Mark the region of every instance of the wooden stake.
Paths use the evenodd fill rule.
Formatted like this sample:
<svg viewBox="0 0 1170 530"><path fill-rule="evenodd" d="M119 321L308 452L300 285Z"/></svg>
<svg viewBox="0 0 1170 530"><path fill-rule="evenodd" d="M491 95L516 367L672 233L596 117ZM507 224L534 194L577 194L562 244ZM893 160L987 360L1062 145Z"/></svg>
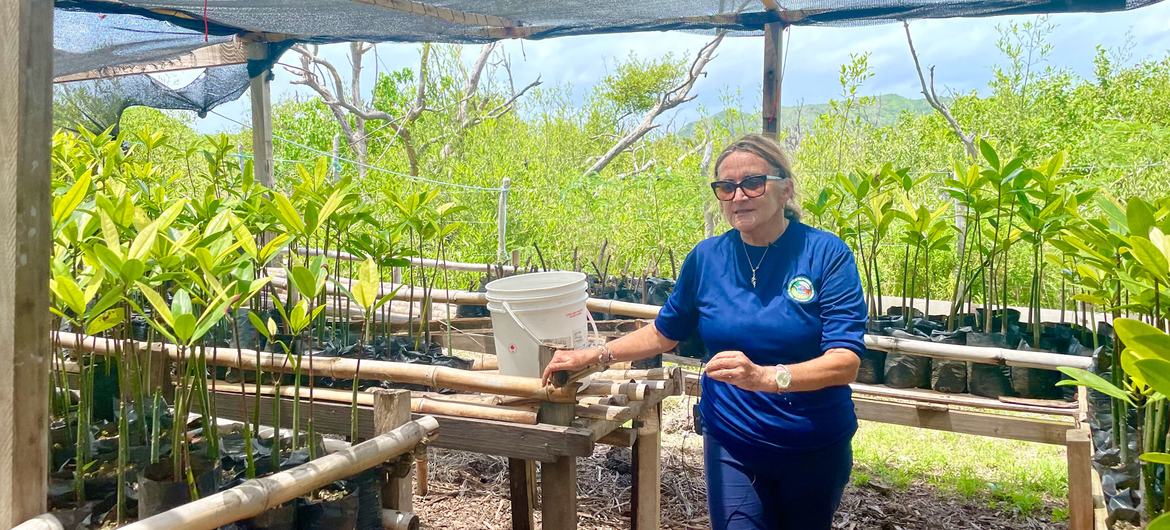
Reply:
<svg viewBox="0 0 1170 530"><path fill-rule="evenodd" d="M53 2L30 0L15 0L0 3L0 51L0 123L6 124L6 134L0 136L0 414L5 419L0 429L0 527L9 528L46 511L48 475L48 434L50 351L49 272L51 245L51 206L50 147L52 106Z"/></svg>
<svg viewBox="0 0 1170 530"><path fill-rule="evenodd" d="M410 392L406 390L398 390L378 389L373 392L374 398L374 423L376 432L388 432L410 421ZM394 465L388 465L388 476L384 476L382 491L383 508L407 512L412 511L412 495L410 467L406 467L405 476L399 477Z"/></svg>
<svg viewBox="0 0 1170 530"><path fill-rule="evenodd" d="M1069 519L1069 530L1093 530L1094 508L1092 489L1092 469L1091 465L1092 451L1092 442L1090 434L1087 428L1068 430L1066 440L1068 471Z"/></svg>
<svg viewBox="0 0 1170 530"><path fill-rule="evenodd" d="M535 528L533 513L535 505L536 494L535 463L531 460L509 458L509 486L512 516L512 530L531 530Z"/></svg>
<svg viewBox="0 0 1170 530"><path fill-rule="evenodd" d="M429 459L425 448L417 455L416 466L416 495L421 497L428 495L429 467Z"/></svg>
<svg viewBox="0 0 1170 530"><path fill-rule="evenodd" d="M633 491L631 495L632 527L638 530L657 530L660 526L661 500L660 492L661 482L661 465L660 461L661 445L661 406L657 404L647 410L640 420L632 454L633 482Z"/></svg>
<svg viewBox="0 0 1170 530"><path fill-rule="evenodd" d="M554 462L541 464L541 500L542 524L544 528L571 530L577 528L577 463L574 456L561 456ZM541 406L540 422L555 425L569 425L574 418L574 406L570 404L548 403Z"/></svg>
<svg viewBox="0 0 1170 530"><path fill-rule="evenodd" d="M274 187L274 176L273 157L270 84L269 77L272 71L266 69L250 81L250 91L252 120L253 150L253 170L256 181L270 189ZM246 47L248 58L254 60L268 59L269 49L267 43L255 42L249 42Z"/></svg>
<svg viewBox="0 0 1170 530"><path fill-rule="evenodd" d="M762 132L766 135L774 137L779 131L779 118L781 110L782 48L783 23L767 23L764 28L764 63L762 103L763 113Z"/></svg>

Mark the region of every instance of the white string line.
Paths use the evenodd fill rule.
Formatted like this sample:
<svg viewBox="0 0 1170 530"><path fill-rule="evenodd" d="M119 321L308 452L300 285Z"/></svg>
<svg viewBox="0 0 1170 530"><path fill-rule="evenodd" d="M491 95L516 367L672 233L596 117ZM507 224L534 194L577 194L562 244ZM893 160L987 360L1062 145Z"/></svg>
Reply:
<svg viewBox="0 0 1170 530"><path fill-rule="evenodd" d="M441 181L399 172L363 163L337 155L336 159L356 166L391 175L441 186L448 186L472 190L501 193L502 188L496 187L483 187L451 182ZM334 158L333 153L323 151L313 147L273 134L273 138L294 146L302 148L326 157ZM251 126L226 116L214 110L208 112L245 128Z"/></svg>

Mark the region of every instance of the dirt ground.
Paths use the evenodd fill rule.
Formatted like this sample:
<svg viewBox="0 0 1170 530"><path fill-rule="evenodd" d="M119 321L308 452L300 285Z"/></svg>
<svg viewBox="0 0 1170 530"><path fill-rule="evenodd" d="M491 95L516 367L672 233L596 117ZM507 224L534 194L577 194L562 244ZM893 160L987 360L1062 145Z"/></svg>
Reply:
<svg viewBox="0 0 1170 530"><path fill-rule="evenodd" d="M985 501L962 499L944 494L925 485L915 485L900 492L872 480L863 486L851 485L846 491L834 524L834 530L968 530L1051 530L1067 528L1067 524L1033 516L1024 516L995 508ZM511 527L507 483L507 460L502 458L432 449L430 453L429 493L426 497L415 496L414 507L425 529L506 529ZM708 529L705 485L703 477L700 437L690 431L687 416L678 409L664 413L664 433L662 457L662 525L670 529ZM599 446L592 457L578 460L579 513L580 529L629 529L631 479L630 449ZM535 517L539 524L540 514L537 510Z"/></svg>

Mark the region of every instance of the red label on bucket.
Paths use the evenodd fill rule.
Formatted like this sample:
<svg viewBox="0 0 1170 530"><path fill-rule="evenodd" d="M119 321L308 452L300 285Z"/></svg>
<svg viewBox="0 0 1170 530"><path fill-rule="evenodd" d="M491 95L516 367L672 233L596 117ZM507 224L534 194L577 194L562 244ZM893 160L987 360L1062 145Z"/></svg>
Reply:
<svg viewBox="0 0 1170 530"><path fill-rule="evenodd" d="M566 314L566 317L570 318L574 318L580 316L583 312L585 310L579 309L577 310Z"/></svg>

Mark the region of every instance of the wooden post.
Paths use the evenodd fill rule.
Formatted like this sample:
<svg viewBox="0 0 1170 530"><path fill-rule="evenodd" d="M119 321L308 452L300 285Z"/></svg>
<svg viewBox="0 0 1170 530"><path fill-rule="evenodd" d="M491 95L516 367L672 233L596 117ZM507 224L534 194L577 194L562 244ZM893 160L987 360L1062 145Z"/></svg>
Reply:
<svg viewBox="0 0 1170 530"><path fill-rule="evenodd" d="M511 179L506 177L502 180L498 203L497 216L497 261L503 261L506 257L506 240L507 218L507 204L511 183Z"/></svg>
<svg viewBox="0 0 1170 530"><path fill-rule="evenodd" d="M536 492L535 465L534 461L515 458L509 458L509 486L511 501L511 517L513 530L533 530L535 526L533 515L533 509L535 505Z"/></svg>
<svg viewBox="0 0 1170 530"><path fill-rule="evenodd" d="M576 458L572 456L560 456L553 462L541 462L541 507L543 528L571 530L577 528L577 465ZM540 409L539 422L554 425L569 425L575 417L575 404L567 403L543 403Z"/></svg>
<svg viewBox="0 0 1170 530"><path fill-rule="evenodd" d="M407 390L374 389L374 422L375 432L382 434L410 421L411 417L410 403L411 393ZM382 493L383 508L407 512L412 512L412 480L410 466L406 466L404 471L394 464L387 466L388 475L383 482Z"/></svg>
<svg viewBox="0 0 1170 530"><path fill-rule="evenodd" d="M256 181L270 188L274 186L273 151L272 140L270 76L272 72L267 69L251 80L250 88L252 123L254 173ZM266 43L258 42L249 42L247 46L247 52L249 60L260 60L267 59L269 54L269 48Z"/></svg>
<svg viewBox="0 0 1170 530"><path fill-rule="evenodd" d="M784 26L782 22L765 23L764 32L764 61L763 84L762 113L762 131L764 135L775 136L779 131L779 121L781 106L782 72L782 37Z"/></svg>
<svg viewBox="0 0 1170 530"><path fill-rule="evenodd" d="M661 474L660 456L661 450L661 406L657 404L647 411L640 419L632 454L633 487L631 497L632 528L639 530L657 530L660 526L661 500L660 496Z"/></svg>
<svg viewBox="0 0 1170 530"><path fill-rule="evenodd" d="M48 471L48 436L50 344L49 275L51 245L50 222L51 211L50 158L52 102L53 2L30 0L16 0L0 3L0 122L6 124L6 134L0 136L0 414L5 419L0 426L0 527L9 528L46 511Z"/></svg>
<svg viewBox="0 0 1170 530"><path fill-rule="evenodd" d="M429 459L425 447L422 452L418 457L416 463L416 495L420 496L424 496L428 495L429 465Z"/></svg>
<svg viewBox="0 0 1170 530"><path fill-rule="evenodd" d="M1094 510L1092 491L1092 470L1091 466L1092 448L1092 440L1087 427L1068 430L1066 440L1068 472L1069 518L1069 530L1092 530L1093 526Z"/></svg>

